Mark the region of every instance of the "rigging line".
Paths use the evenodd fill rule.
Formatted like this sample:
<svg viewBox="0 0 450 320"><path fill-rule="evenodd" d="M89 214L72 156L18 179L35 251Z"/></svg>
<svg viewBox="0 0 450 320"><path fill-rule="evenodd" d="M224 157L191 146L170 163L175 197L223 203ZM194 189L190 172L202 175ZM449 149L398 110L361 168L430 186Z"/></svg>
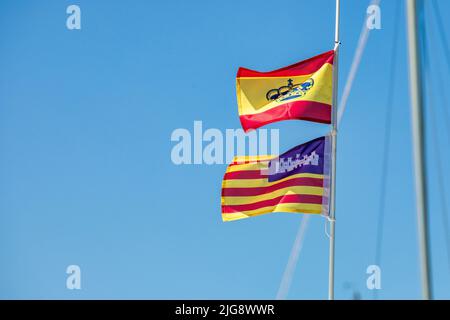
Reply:
<svg viewBox="0 0 450 320"><path fill-rule="evenodd" d="M447 108L450 106L447 94L449 93L444 87L444 83L442 75L440 68L436 68L435 72L440 91L442 95L442 109L444 113L445 126L447 133L448 142L450 143L450 115ZM441 39L441 43L444 51L444 55L447 59L447 63L450 73L450 55L449 48L442 22L439 9L435 0L432 1L433 7L433 11L435 19L430 19L436 21L435 25L438 29L438 33Z"/></svg>
<svg viewBox="0 0 450 320"><path fill-rule="evenodd" d="M447 65L449 70L448 70L450 73L450 50L445 31L438 3L436 0L432 1L433 8L436 18L436 23L438 27L442 45L444 50L445 58L446 56Z"/></svg>
<svg viewBox="0 0 450 320"><path fill-rule="evenodd" d="M399 26L400 17L400 1L397 1L394 16L394 34L391 55L390 76L388 84L389 84L389 88L387 96L385 126L386 129L384 137L383 153L383 157L381 173L379 206L379 212L377 224L376 238L375 259L376 265L380 266L381 262L382 245L383 237L385 215L386 199L387 181L389 165L389 150L391 138L391 128L393 109L394 91L395 87L397 59ZM377 290L374 290L374 298L377 299Z"/></svg>
<svg viewBox="0 0 450 320"><path fill-rule="evenodd" d="M441 209L441 216L445 237L445 242L447 257L448 268L450 271L450 234L448 213L448 209L446 199L446 193L444 177L444 172L442 162L442 156L440 147L440 141L439 137L435 106L436 105L432 89L435 88L433 78L431 74L440 68L432 68L431 60L428 59L429 55L428 56L430 44L426 41L428 40L423 38L425 74L428 84L426 87L428 95L428 99L425 99L431 120L431 130L433 143L432 144L437 174L437 179ZM444 99L443 91L439 90L442 101Z"/></svg>
<svg viewBox="0 0 450 320"><path fill-rule="evenodd" d="M435 154L434 158L436 163L437 175L439 194L441 205L441 215L442 223L444 230L446 246L448 267L450 271L450 235L448 214L448 210L446 200L445 181L444 183L443 170L440 148L439 147L440 143L437 131L437 123L435 111L434 109L435 101L434 101L430 89L429 96L428 107L432 124L433 150ZM431 77L428 76L430 82Z"/></svg>
<svg viewBox="0 0 450 320"><path fill-rule="evenodd" d="M358 43L357 48L355 52L349 74L346 81L340 101L338 105L338 119L337 123L339 128L339 126L346 108L347 103L358 69L366 46L371 29L367 28L367 17L366 17L363 24ZM372 0L370 5L379 5L381 0Z"/></svg>
<svg viewBox="0 0 450 320"><path fill-rule="evenodd" d="M308 214L304 214L301 221L290 255L280 285L276 298L278 300L282 300L286 299L288 293L290 288L298 260L301 250L302 250L304 238L308 224L309 216Z"/></svg>

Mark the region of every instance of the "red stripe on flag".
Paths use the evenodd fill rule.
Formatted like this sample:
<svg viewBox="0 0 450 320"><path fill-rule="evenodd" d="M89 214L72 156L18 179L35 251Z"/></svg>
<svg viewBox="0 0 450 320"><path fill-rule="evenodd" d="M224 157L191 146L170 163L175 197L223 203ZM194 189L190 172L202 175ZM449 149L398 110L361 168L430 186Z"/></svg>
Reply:
<svg viewBox="0 0 450 320"><path fill-rule="evenodd" d="M253 210L266 207L274 206L278 204L285 203L292 203L315 204L322 204L322 196L316 195L310 195L298 194L296 195L286 195L278 197L273 199L265 200L253 203L246 204L240 205L222 205L222 213L226 214L227 213L233 213L246 211Z"/></svg>
<svg viewBox="0 0 450 320"><path fill-rule="evenodd" d="M277 121L298 119L299 120L304 120L328 124L331 124L331 105L310 101L296 101L275 107L264 112L255 114L241 115L240 119L242 126L246 132Z"/></svg>
<svg viewBox="0 0 450 320"><path fill-rule="evenodd" d="M285 77L304 75L314 73L322 67L326 63L333 64L334 56L334 50L329 51L311 58L294 64L286 67L268 72L260 72L252 70L245 68L239 68L237 75L238 79L240 77L280 77L287 76Z"/></svg>
<svg viewBox="0 0 450 320"><path fill-rule="evenodd" d="M253 196L270 193L283 188L290 187L298 186L319 187L323 187L323 178L296 178L288 180L269 186L265 187L241 188L222 188L222 197L239 196Z"/></svg>
<svg viewBox="0 0 450 320"><path fill-rule="evenodd" d="M247 179L260 179L269 177L267 175L263 175L261 174L261 170L248 170L246 171L240 171L228 172L224 175L224 179L222 180L228 180Z"/></svg>
<svg viewBox="0 0 450 320"><path fill-rule="evenodd" d="M272 156L270 159L266 159L261 160L257 158L251 158L254 157L259 157L257 156L241 156L239 160L236 160L232 162L230 162L229 167L245 164L256 164L261 163L261 164L265 163L269 163L271 158L272 159L277 157L276 156Z"/></svg>

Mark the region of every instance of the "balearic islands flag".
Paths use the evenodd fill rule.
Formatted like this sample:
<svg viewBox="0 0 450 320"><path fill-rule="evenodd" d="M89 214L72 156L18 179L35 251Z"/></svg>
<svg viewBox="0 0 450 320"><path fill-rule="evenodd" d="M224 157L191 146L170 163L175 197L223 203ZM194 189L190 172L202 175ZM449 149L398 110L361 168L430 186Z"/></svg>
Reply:
<svg viewBox="0 0 450 320"><path fill-rule="evenodd" d="M252 156L235 157L234 161L228 167L222 182L222 215L223 221L231 221L272 212L307 213L328 215L330 155L330 148L329 137L321 137L293 148L278 157L274 156Z"/></svg>
<svg viewBox="0 0 450 320"><path fill-rule="evenodd" d="M333 68L334 50L277 70L268 72L260 72L242 68L238 69L236 84L239 116L243 128L246 132L276 121L295 119L312 121L322 123L331 123L332 88L333 78Z"/></svg>

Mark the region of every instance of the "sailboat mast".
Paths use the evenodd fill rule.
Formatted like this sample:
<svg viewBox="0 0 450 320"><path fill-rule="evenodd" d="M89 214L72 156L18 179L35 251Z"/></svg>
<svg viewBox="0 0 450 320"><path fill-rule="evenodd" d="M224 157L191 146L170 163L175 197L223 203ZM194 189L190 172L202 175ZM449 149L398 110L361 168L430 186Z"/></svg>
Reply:
<svg viewBox="0 0 450 320"><path fill-rule="evenodd" d="M423 299L427 300L432 298L431 291L430 275L428 223L427 204L426 169L425 148L424 126L423 117L424 113L423 108L423 96L421 83L423 79L421 73L421 53L419 43L417 9L417 0L407 0L406 12L407 16L408 40L409 62L411 106L412 131L414 164L415 181L416 203L418 233L422 290Z"/></svg>

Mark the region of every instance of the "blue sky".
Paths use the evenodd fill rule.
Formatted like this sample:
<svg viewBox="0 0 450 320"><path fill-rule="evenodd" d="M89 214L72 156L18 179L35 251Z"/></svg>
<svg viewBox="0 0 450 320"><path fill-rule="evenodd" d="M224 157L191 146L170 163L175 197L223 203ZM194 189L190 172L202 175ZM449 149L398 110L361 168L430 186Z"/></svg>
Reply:
<svg viewBox="0 0 450 320"><path fill-rule="evenodd" d="M0 284L0 298L114 298L274 299L302 216L293 214L273 214L226 224L220 218L220 188L225 165L174 165L170 159L172 131L180 127L192 131L195 119L203 121L204 128L239 128L235 92L235 75L239 65L262 71L275 69L332 49L334 32L334 0L272 2L268 1L3 1L0 5ZM366 287L366 267L374 263L376 226L379 202L381 166L392 39L397 28L399 37L395 91L382 262L382 288L378 297L389 299L420 299L420 288L413 180L404 5L398 18L394 16L395 1L382 1L382 30L372 31L340 129L338 157L336 265L336 298L349 299L353 295L348 283L366 299L374 297ZM311 219L288 299L325 299L327 295L328 242L322 217L315 216ZM435 158L430 152L429 162L431 243L434 295L438 298L450 298L450 281L437 185ZM348 73L369 1L342 0L342 43L339 80L341 90ZM280 150L284 150L328 132L328 126L300 121L287 121L266 126L280 129ZM447 87L450 80L436 34L431 41L431 64L442 71ZM66 290L66 266L73 264L81 266L82 290ZM81 6L82 30L66 29L66 7L72 3ZM439 120L445 183L450 179L448 142L442 116ZM439 0L442 13L450 10L448 1Z"/></svg>

